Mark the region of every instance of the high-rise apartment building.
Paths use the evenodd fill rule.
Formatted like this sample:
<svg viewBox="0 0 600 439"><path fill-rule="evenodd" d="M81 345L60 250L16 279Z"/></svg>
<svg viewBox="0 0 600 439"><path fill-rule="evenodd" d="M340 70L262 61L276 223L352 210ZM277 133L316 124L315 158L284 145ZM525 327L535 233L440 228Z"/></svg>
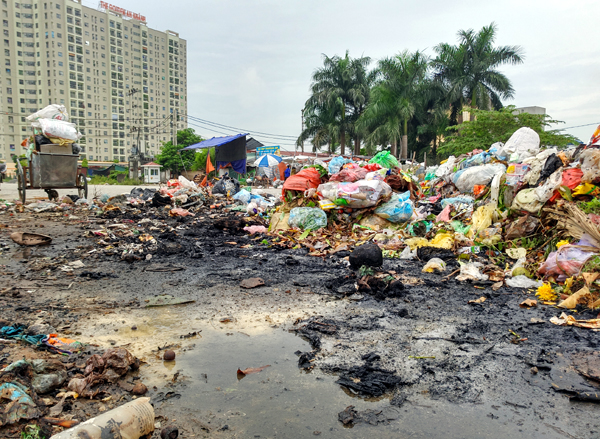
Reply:
<svg viewBox="0 0 600 439"><path fill-rule="evenodd" d="M148 27L144 16L104 2L96 9L81 5L81 0L1 0L3 56L0 74L0 160L7 160L11 154L22 154L24 149L19 145L32 131L24 117L50 104L64 104L73 122L84 136L80 142L89 160L126 161L133 148L139 146L139 151L151 156L159 152L161 142L170 140L177 129L185 128L183 116L187 111L186 43L176 32L155 30Z"/></svg>

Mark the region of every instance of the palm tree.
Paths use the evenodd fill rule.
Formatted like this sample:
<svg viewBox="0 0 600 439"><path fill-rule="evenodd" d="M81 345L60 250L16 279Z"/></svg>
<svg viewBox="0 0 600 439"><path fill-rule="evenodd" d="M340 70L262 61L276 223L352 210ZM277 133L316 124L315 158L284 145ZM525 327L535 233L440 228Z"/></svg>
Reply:
<svg viewBox="0 0 600 439"><path fill-rule="evenodd" d="M369 142L391 143L391 153L397 157L397 147L401 143L401 158L406 160L408 149L408 122L414 117L417 107L419 96L423 91L428 68L428 59L419 51L412 53L404 51L394 57L384 59L379 62L378 72L379 78L372 91L370 104L365 111L360 125L369 132Z"/></svg>
<svg viewBox="0 0 600 439"><path fill-rule="evenodd" d="M339 127L336 120L334 109L320 106L314 106L304 110L303 115L305 122L305 128L300 135L296 143L299 146L308 139L312 139L313 152L317 152L325 145L327 145L327 152L331 153L335 152L335 146L339 133Z"/></svg>
<svg viewBox="0 0 600 439"><path fill-rule="evenodd" d="M311 88L312 96L306 101L306 108L311 112L333 114L339 135L341 154L345 154L346 134L355 132L353 125L367 105L370 91L369 76L367 72L367 68L371 60L367 57L351 59L347 50L344 57L323 55L323 66L313 73Z"/></svg>
<svg viewBox="0 0 600 439"><path fill-rule="evenodd" d="M458 32L459 44L455 46L443 43L434 48L438 56L433 60L432 65L435 70L434 77L447 88L452 110L451 118L455 124L463 107L466 103L474 108L487 109L502 109L501 99L508 99L514 97L514 90L508 78L496 69L500 66L506 64L518 64L523 62L522 49L518 46L510 46L494 47L495 36L497 28L494 22L488 26L484 26L478 33L471 29L466 31L462 30Z"/></svg>

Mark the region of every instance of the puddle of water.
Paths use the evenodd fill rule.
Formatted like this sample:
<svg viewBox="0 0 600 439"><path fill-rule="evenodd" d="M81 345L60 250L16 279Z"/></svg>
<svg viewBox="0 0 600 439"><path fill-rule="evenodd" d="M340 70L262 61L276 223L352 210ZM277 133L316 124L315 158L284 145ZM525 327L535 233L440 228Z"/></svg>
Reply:
<svg viewBox="0 0 600 439"><path fill-rule="evenodd" d="M351 404L359 411L389 407L389 396L370 402L353 396L335 383L336 377L318 371L306 372L298 369L296 351L310 351L309 343L292 333L270 327L263 316L249 312L236 314L235 323L219 323L220 315L208 320L196 318L184 308L169 307L162 309L148 309L126 316L109 315L99 320L95 340L103 342L113 339L147 361L141 370L143 382L149 387L156 386L159 392L175 392L181 395L158 404L186 429L186 434L204 437L203 424L211 428L210 437L266 438L363 438L374 435L379 438L421 438L442 437L446 439L526 437L565 438L526 411L520 412L494 400L479 405L455 404L432 400L425 395L413 395L396 413L398 418L379 425L358 424L352 428L346 428L338 420L338 413ZM168 344L178 344L176 361L166 363L151 351ZM238 379L237 369L261 367L271 365L260 372ZM182 340L180 336L201 329L199 336ZM177 385L170 385L172 377L179 372ZM138 330L129 329L134 321Z"/></svg>

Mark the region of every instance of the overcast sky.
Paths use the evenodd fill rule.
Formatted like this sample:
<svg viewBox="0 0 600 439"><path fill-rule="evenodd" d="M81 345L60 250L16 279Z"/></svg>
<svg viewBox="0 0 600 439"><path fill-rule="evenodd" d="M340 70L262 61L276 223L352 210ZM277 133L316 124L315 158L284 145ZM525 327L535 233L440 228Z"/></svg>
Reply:
<svg viewBox="0 0 600 439"><path fill-rule="evenodd" d="M600 39L597 32L600 0L584 0L455 1L343 0L237 0L174 0L167 2L140 0L113 0L117 6L146 15L149 26L156 29L177 31L188 43L188 113L198 118L251 131L297 136L301 128L301 111L308 96L312 72L322 64L322 54L343 55L347 49L352 57L364 55L376 60L406 50L422 50L433 56L433 47L442 42L457 44L456 34L459 29L478 29L494 21L498 27L496 45L521 45L525 55L524 65L502 67L515 89L515 99L503 102L507 105L545 107L549 116L565 122L562 127L600 123ZM567 130L587 143L596 126ZM189 125L205 137L223 135L210 129ZM290 141L278 141L257 135L257 139L268 145L280 144L286 148ZM233 134L239 131L223 129L223 133Z"/></svg>

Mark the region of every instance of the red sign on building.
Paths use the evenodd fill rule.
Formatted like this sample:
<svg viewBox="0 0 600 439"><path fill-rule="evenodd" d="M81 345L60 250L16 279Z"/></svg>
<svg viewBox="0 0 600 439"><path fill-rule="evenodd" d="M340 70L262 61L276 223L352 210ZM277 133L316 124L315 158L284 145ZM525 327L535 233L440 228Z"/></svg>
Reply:
<svg viewBox="0 0 600 439"><path fill-rule="evenodd" d="M134 13L125 9L108 3L100 0L100 8L101 8L122 14L125 17L131 18L146 23L146 17L140 14Z"/></svg>

